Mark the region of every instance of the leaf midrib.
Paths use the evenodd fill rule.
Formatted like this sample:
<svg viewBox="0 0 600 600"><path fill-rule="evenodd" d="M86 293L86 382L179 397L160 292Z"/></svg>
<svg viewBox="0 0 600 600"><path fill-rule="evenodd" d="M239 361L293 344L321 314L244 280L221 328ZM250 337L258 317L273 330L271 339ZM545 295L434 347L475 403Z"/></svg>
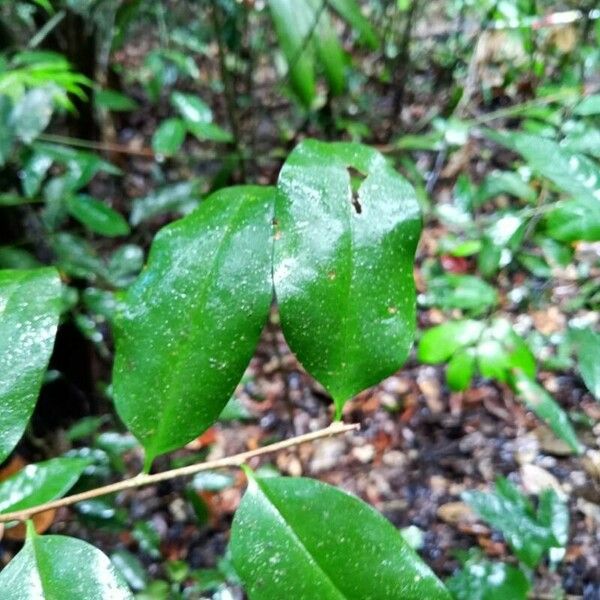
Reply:
<svg viewBox="0 0 600 600"><path fill-rule="evenodd" d="M330 584L333 591L337 594L341 600L348 600L348 597L343 594L343 593L321 565L319 563L316 558L312 555L299 536L285 518L267 492L260 484L260 479L254 477L254 482L257 488L263 495L267 499L269 504L278 517L286 531L289 532L290 536L305 555L310 563L315 565L318 570L323 576L325 581Z"/></svg>
<svg viewBox="0 0 600 600"><path fill-rule="evenodd" d="M218 247L214 255L213 262L206 276L206 280L202 289L198 295L198 300L193 314L195 316L205 308L207 301L208 293L214 283L214 274L222 262L225 249L229 247L228 242L234 229L234 224L242 210L247 204L244 200L239 200L238 205L234 210L226 226L226 230ZM174 401L164 404L162 410L158 410L158 426L154 435L155 442L146 446L146 451L147 459L153 459L161 452L156 452L152 449L159 445L164 434L165 425L169 424L175 405ZM195 346L197 338L189 337L184 340L182 347ZM191 353L187 352L180 352L177 363L188 359ZM172 368L168 369L173 373L180 372L180 369Z"/></svg>

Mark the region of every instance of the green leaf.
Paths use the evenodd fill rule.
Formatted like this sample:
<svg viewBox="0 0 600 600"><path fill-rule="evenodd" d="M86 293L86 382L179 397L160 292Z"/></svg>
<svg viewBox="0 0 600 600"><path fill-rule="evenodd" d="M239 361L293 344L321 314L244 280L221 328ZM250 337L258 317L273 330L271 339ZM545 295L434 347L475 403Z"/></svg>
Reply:
<svg viewBox="0 0 600 600"><path fill-rule="evenodd" d="M144 265L144 252L139 246L132 244L124 244L117 249L112 255L108 263L106 278L113 286L119 288L126 287L132 283L132 282L142 269Z"/></svg>
<svg viewBox="0 0 600 600"><path fill-rule="evenodd" d="M498 340L492 339L484 339L478 344L476 349L478 366L480 372L483 377L505 382L508 376L510 365L509 357L503 345Z"/></svg>
<svg viewBox="0 0 600 600"><path fill-rule="evenodd" d="M415 295L412 264L420 230L420 215L415 193L409 183L393 170L378 152L358 144L305 141L292 152L281 170L278 186L283 193L276 200L276 226L273 275L284 335L291 348L308 371L326 387L333 397L339 412L347 399L393 373L402 365L412 344L415 326Z"/></svg>
<svg viewBox="0 0 600 600"><path fill-rule="evenodd" d="M355 497L326 484L311 479L278 477L263 479L251 477L248 488L236 513L232 527L231 548L234 565L251 600L267 600L283 598L333 600L370 598L375 593L378 600L450 599L449 595L442 584L403 539L399 532L375 510Z"/></svg>
<svg viewBox="0 0 600 600"><path fill-rule="evenodd" d="M41 88L35 88L27 92L16 104L13 109L11 117L12 125L17 136L20 140L28 144L32 142L46 127L49 123L53 112L53 99L51 90L47 88L43 87Z"/></svg>
<svg viewBox="0 0 600 600"><path fill-rule="evenodd" d="M11 117L13 109L13 103L11 98L4 94L0 93L0 131L2 131L2 136L0 136L0 166L3 166L12 153L15 135Z"/></svg>
<svg viewBox="0 0 600 600"><path fill-rule="evenodd" d="M214 123L186 123L188 131L200 141L210 140L217 142L231 142L234 138L230 133Z"/></svg>
<svg viewBox="0 0 600 600"><path fill-rule="evenodd" d="M513 385L517 394L534 413L540 418L545 421L555 434L558 437L567 443L570 448L577 454L581 454L584 449L579 441L566 413L544 389L534 381L518 371L514 377Z"/></svg>
<svg viewBox="0 0 600 600"><path fill-rule="evenodd" d="M94 101L96 105L107 110L115 112L126 112L136 110L139 106L137 102L128 96L114 90L100 89L95 91L94 96Z"/></svg>
<svg viewBox="0 0 600 600"><path fill-rule="evenodd" d="M592 160L585 156L571 152L550 139L520 132L495 132L487 131L488 137L514 150L523 156L531 168L554 183L564 193L575 198L587 198L596 201L600 200L600 168Z"/></svg>
<svg viewBox="0 0 600 600"><path fill-rule="evenodd" d="M456 308L466 310L476 314L484 312L497 304L499 298L494 288L478 277L470 275L462 275L449 273L430 279L427 283L427 292L419 297L419 302L425 306L438 306L448 310Z"/></svg>
<svg viewBox="0 0 600 600"><path fill-rule="evenodd" d="M375 49L379 43L376 32L368 19L361 12L359 4L354 0L328 0L328 4L346 21L360 34L360 40L371 49Z"/></svg>
<svg viewBox="0 0 600 600"><path fill-rule="evenodd" d="M181 213L188 213L198 206L200 199L200 180L192 180L163 187L152 193L142 198L136 198L133 202L132 211L130 215L130 222L132 226L136 226L152 217L172 212Z"/></svg>
<svg viewBox="0 0 600 600"><path fill-rule="evenodd" d="M171 97L171 101L173 105L179 112L184 120L189 123L210 123L213 119L213 114L211 109L202 99L195 95L191 94L185 94L177 91L172 93Z"/></svg>
<svg viewBox="0 0 600 600"><path fill-rule="evenodd" d="M309 37L314 27L317 16L307 0L268 0L269 8L280 45L288 65L290 82L293 89L304 106L308 108L312 105L316 95L313 50Z"/></svg>
<svg viewBox="0 0 600 600"><path fill-rule="evenodd" d="M457 352L453 355L448 365L446 376L449 387L455 391L463 391L469 388L475 369L475 352L471 349L464 349Z"/></svg>
<svg viewBox="0 0 600 600"><path fill-rule="evenodd" d="M591 394L598 400L600 400L600 334L588 329L575 329L573 328L569 330L569 337L574 343L576 353L578 362L578 368L585 383Z"/></svg>
<svg viewBox="0 0 600 600"><path fill-rule="evenodd" d="M569 133L560 144L570 152L587 154L600 159L600 129L592 128L587 128L582 131Z"/></svg>
<svg viewBox="0 0 600 600"><path fill-rule="evenodd" d="M573 110L573 114L580 116L585 116L600 115L600 94L593 94L595 95L590 95L584 98L577 104Z"/></svg>
<svg viewBox="0 0 600 600"><path fill-rule="evenodd" d="M115 402L119 415L145 448L147 467L156 455L175 449L192 440L214 423L231 396L253 353L268 313L272 294L271 268L272 238L271 226L275 189L245 186L225 189L214 194L189 216L162 229L155 238L146 268L126 293L120 314L116 318L116 353L113 382Z"/></svg>
<svg viewBox="0 0 600 600"><path fill-rule="evenodd" d="M505 563L486 560L480 556L472 555L466 561L461 570L453 575L446 583L455 600L526 600L530 589L529 581L521 570Z"/></svg>
<svg viewBox="0 0 600 600"><path fill-rule="evenodd" d="M62 497L74 485L91 461L83 458L60 457L39 463L27 465L20 471L0 483L0 513L6 513L25 509Z"/></svg>
<svg viewBox="0 0 600 600"><path fill-rule="evenodd" d="M471 491L464 492L461 497L468 504L486 521L493 527L501 531L512 550L521 561L531 568L535 568L545 552L554 547L564 546L564 541L556 539L555 530L562 532L564 528L564 507L559 510L558 505L563 503L552 490L546 491L543 495L553 494L555 496L549 503L549 498L544 500L545 507L536 515L528 499L520 494L516 488L505 479L499 478L494 493ZM558 515L558 521L553 525L548 521L551 514Z"/></svg>
<svg viewBox="0 0 600 600"><path fill-rule="evenodd" d="M102 552L86 542L69 537L57 535L39 536L29 526L29 536L23 548L0 574L0 597L4 600L80 600L84 599L105 600L129 600L133 598L128 588L108 558Z"/></svg>
<svg viewBox="0 0 600 600"><path fill-rule="evenodd" d="M94 281L99 277L104 278L106 274L106 267L91 245L83 238L67 232L61 232L51 237L51 245L56 258L56 264L59 269L74 277Z"/></svg>
<svg viewBox="0 0 600 600"><path fill-rule="evenodd" d="M21 173L23 190L26 197L31 198L38 194L42 183L48 171L52 164L52 158L44 153L37 152L33 152L27 161L23 164L23 168Z"/></svg>
<svg viewBox="0 0 600 600"><path fill-rule="evenodd" d="M307 0L314 12L315 18L318 18L318 23L313 40L316 53L330 88L333 95L339 95L344 91L345 85L346 57L338 38L336 30L332 25L327 12L320 9L321 4L321 0Z"/></svg>
<svg viewBox="0 0 600 600"><path fill-rule="evenodd" d="M503 194L508 194L517 198L520 198L528 202L534 202L536 198L536 193L533 188L528 185L518 173L510 171L491 171L484 179L476 195L475 205L479 206L488 200Z"/></svg>
<svg viewBox="0 0 600 600"><path fill-rule="evenodd" d="M424 333L421 339L418 350L418 356L421 361L432 364L443 362L449 358L460 348L474 344L480 337L484 329L484 323L472 320L462 320L460 321L453 321L431 328Z"/></svg>
<svg viewBox="0 0 600 600"><path fill-rule="evenodd" d="M600 241L600 201L588 197L574 200L557 202L546 215L544 220L546 232L550 237L564 242L585 241Z"/></svg>
<svg viewBox="0 0 600 600"><path fill-rule="evenodd" d="M152 140L152 148L157 155L166 156L172 156L179 150L182 145L186 135L186 127L184 121L178 118L170 118L163 121L153 135Z"/></svg>
<svg viewBox="0 0 600 600"><path fill-rule="evenodd" d="M29 270L0 270L0 462L6 458L20 439L35 405L47 364L52 350L60 313L61 284L56 270L52 268Z"/></svg>
<svg viewBox="0 0 600 600"><path fill-rule="evenodd" d="M42 266L40 262L28 251L14 246L0 246L0 269L33 269Z"/></svg>
<svg viewBox="0 0 600 600"><path fill-rule="evenodd" d="M122 215L102 202L90 196L82 194L78 194L67 199L67 208L70 214L92 231L105 236L112 237L127 235L130 230L127 222Z"/></svg>
<svg viewBox="0 0 600 600"><path fill-rule="evenodd" d="M142 591L148 584L148 576L145 567L135 555L124 549L117 549L110 557L113 564L131 588L135 591Z"/></svg>

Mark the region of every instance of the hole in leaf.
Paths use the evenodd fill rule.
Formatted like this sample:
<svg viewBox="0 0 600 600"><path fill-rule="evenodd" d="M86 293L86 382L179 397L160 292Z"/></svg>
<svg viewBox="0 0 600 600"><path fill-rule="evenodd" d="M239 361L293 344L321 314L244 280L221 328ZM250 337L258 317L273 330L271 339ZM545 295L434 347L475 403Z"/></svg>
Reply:
<svg viewBox="0 0 600 600"><path fill-rule="evenodd" d="M360 203L359 198L358 191L361 185L365 178L365 175L356 169L352 167L348 167L348 172L350 177L351 193L351 202L355 210L358 214L362 214L362 207Z"/></svg>

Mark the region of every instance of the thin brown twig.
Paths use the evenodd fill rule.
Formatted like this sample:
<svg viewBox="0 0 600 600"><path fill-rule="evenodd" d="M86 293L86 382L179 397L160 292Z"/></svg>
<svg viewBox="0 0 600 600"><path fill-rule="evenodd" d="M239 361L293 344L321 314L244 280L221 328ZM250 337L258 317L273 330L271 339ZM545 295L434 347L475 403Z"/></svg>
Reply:
<svg viewBox="0 0 600 600"><path fill-rule="evenodd" d="M153 474L143 474L111 484L48 502L29 508L0 515L0 523L12 521L23 521L40 512L74 504L78 502L104 495L153 484L179 477L186 476L209 470L230 467L238 467L252 458L323 438L357 430L361 427L359 423L347 424L337 421L323 429L294 437L259 448L216 460L198 463Z"/></svg>
<svg viewBox="0 0 600 600"><path fill-rule="evenodd" d="M122 145L108 142L98 142L66 136L44 133L38 136L39 140L43 141L63 144L71 146L94 150L139 156L150 158L154 158L154 151L149 148L141 148L137 149Z"/></svg>

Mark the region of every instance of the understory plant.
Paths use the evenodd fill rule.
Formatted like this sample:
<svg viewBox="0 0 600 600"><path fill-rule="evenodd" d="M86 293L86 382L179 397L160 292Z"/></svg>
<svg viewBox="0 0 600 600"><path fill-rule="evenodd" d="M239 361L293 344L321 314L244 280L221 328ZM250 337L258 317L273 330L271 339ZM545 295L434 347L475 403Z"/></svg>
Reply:
<svg viewBox="0 0 600 600"><path fill-rule="evenodd" d="M112 320L116 344L112 391L118 415L145 449L144 472L136 478L74 496L73 502L155 481L161 474L148 475L156 457L184 446L208 429L218 419L252 356L275 296L286 340L304 366L332 395L338 420L347 400L397 370L409 353L415 330L415 298L412 265L420 230L420 213L413 189L376 150L353 143L328 143L306 140L293 151L282 168L277 187L241 186L223 189L208 197L192 214L163 228L155 237L144 271L117 299ZM263 478L245 467L249 486L233 520L230 546L234 566L250 598L280 598L291 592L296 598L420 598L450 598L443 585L386 520L362 501L326 484L302 478ZM28 424L50 354L61 311L62 284L54 267L1 271L2 320L1 352L3 371L1 430L3 459L12 451ZM4 598L128 598L130 591L105 555L88 544L65 536L38 535L30 521L25 547L0 574L0 595ZM90 463L83 457L60 457L25 469L0 484L1 518L8 527L48 507L70 489ZM327 430L307 438L343 433L350 428L334 424ZM255 453L223 462L223 466L242 464ZM338 568L341 562L352 566L350 571ZM196 464L183 473L200 470Z"/></svg>

